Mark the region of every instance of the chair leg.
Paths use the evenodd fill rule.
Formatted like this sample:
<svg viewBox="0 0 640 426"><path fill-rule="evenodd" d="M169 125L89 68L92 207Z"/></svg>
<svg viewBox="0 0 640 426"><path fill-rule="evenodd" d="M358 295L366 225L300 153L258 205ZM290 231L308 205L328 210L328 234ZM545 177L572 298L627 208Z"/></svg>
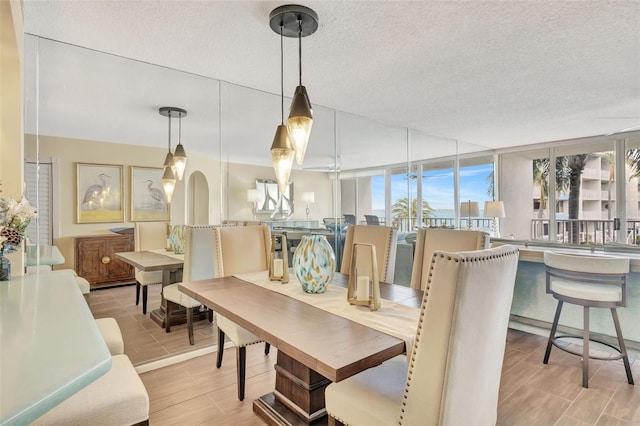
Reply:
<svg viewBox="0 0 640 426"><path fill-rule="evenodd" d="M136 281L136 307L139 303L140 295L140 289L141 285L140 283Z"/></svg>
<svg viewBox="0 0 640 426"><path fill-rule="evenodd" d="M270 344L266 342L265 341L264 354L267 355L268 355L270 351Z"/></svg>
<svg viewBox="0 0 640 426"><path fill-rule="evenodd" d="M588 389L589 363L589 307L584 305L583 310L584 314L583 337L583 360L582 358L583 366L583 387Z"/></svg>
<svg viewBox="0 0 640 426"><path fill-rule="evenodd" d="M552 347L552 343L555 337L555 333L556 333L559 320L563 304L563 302L559 300L557 306L556 312L554 318L549 337L545 354L543 363L548 364L550 353Z"/></svg>
<svg viewBox="0 0 640 426"><path fill-rule="evenodd" d="M221 367L223 356L224 350L224 346L225 334L223 330L219 328L218 329L218 350L216 363L216 367L219 368Z"/></svg>
<svg viewBox="0 0 640 426"><path fill-rule="evenodd" d="M188 307L186 309L187 322L188 328L188 332L190 345L194 345L194 341L193 322L193 309Z"/></svg>
<svg viewBox="0 0 640 426"><path fill-rule="evenodd" d="M240 401L244 401L245 391L245 381L246 359L246 346L236 347L237 369L237 376L238 398Z"/></svg>
<svg viewBox="0 0 640 426"><path fill-rule="evenodd" d="M622 334L619 321L617 314L617 310L615 308L611 308L611 311L617 336L620 349L628 381L629 385L634 385L633 377L631 371L628 354L626 348Z"/></svg>
<svg viewBox="0 0 640 426"><path fill-rule="evenodd" d="M147 311L147 303L148 289L148 285L144 285L142 289L142 301L143 307L142 305L143 311L143 315L146 315Z"/></svg>
<svg viewBox="0 0 640 426"><path fill-rule="evenodd" d="M166 333L169 333L171 324L170 320L174 303L166 299L165 325L165 329Z"/></svg>

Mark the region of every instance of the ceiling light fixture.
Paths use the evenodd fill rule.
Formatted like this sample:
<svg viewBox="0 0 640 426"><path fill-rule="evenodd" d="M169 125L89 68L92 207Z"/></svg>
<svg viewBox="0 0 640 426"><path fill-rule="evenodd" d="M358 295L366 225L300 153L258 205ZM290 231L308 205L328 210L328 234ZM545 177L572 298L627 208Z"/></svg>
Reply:
<svg viewBox="0 0 640 426"><path fill-rule="evenodd" d="M181 121L182 117L187 115L186 110L182 110L178 113L179 121L179 142L177 146L173 156L175 165L175 169L176 175L178 180L182 180L185 172L187 158L186 153L183 146L181 142ZM181 112L184 111L184 113Z"/></svg>
<svg viewBox="0 0 640 426"><path fill-rule="evenodd" d="M298 5L286 5L274 9L270 15L270 25L273 31L277 32L282 31L284 36L291 37L297 37L299 42L299 84L295 90L290 109L288 121L288 129L294 145L297 165L302 165L308 143L313 122L313 110L306 89L302 84L302 55L301 38L311 35L318 29L318 16L312 9Z"/></svg>
<svg viewBox="0 0 640 426"><path fill-rule="evenodd" d="M171 152L171 119L174 114L180 117L186 115L186 110L174 107L161 107L159 110L160 115L168 117L168 152L165 158L163 175L162 176L162 184L168 203L169 201L170 204L175 187L176 179L176 167L173 154Z"/></svg>
<svg viewBox="0 0 640 426"><path fill-rule="evenodd" d="M284 124L284 107L283 56L283 25L280 25L281 51L281 124L277 128L270 151L277 182L281 194L285 194L292 166L295 151L290 139L288 128Z"/></svg>

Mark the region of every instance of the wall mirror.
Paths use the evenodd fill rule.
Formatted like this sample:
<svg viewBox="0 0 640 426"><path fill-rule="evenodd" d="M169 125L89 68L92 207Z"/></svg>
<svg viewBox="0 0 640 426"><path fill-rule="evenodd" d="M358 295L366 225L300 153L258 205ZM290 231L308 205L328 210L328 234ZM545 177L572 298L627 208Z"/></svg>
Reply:
<svg viewBox="0 0 640 426"><path fill-rule="evenodd" d="M260 196L257 205L257 213L269 213L271 218L289 218L294 212L294 206L293 202L294 196L294 185L292 182L288 183L287 187L284 193L279 190L279 186L275 180L267 179L256 179L256 188Z"/></svg>

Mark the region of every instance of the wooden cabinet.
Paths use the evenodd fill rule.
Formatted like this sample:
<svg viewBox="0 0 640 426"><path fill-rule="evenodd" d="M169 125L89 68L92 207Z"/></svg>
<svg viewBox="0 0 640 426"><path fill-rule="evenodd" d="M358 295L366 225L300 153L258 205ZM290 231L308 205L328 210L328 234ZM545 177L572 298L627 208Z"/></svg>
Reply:
<svg viewBox="0 0 640 426"><path fill-rule="evenodd" d="M114 253L134 251L134 235L103 234L103 235L75 236L75 269L78 275L88 280L92 288L102 287L135 282L135 272L133 267L115 258Z"/></svg>

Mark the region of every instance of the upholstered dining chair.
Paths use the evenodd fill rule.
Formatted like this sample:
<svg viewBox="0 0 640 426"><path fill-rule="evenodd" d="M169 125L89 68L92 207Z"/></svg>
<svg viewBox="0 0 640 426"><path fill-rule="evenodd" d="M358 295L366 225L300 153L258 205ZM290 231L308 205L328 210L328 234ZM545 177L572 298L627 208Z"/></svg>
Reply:
<svg viewBox="0 0 640 426"><path fill-rule="evenodd" d="M134 250L138 251L162 249L166 248L167 234L167 222L136 222L134 226ZM138 305L140 300L140 291L142 287L142 306L143 314L146 314L147 310L148 286L162 283L162 271L142 271L136 269L135 273L136 285L136 305Z"/></svg>
<svg viewBox="0 0 640 426"><path fill-rule="evenodd" d="M211 278L216 277L215 272L214 263L211 258L213 250L213 242L212 233L215 226L211 225L206 225L202 226L187 226L185 232L185 249L182 280L186 282ZM188 333L189 341L191 345L195 344L193 325L193 309L198 308L202 306L199 302L183 293L178 288L178 283L164 286L163 293L166 303L166 317L170 318L172 312L178 306L184 307L186 311ZM171 331L171 322L165 319L165 329L167 333ZM209 310L209 321L213 322L213 311Z"/></svg>
<svg viewBox="0 0 640 426"><path fill-rule="evenodd" d="M185 258L183 273L183 281L193 281L256 271L267 270L271 245L270 228L264 225L243 227L223 227L208 225L210 226L187 226ZM245 390L246 346L262 341L259 338L218 313L215 318L218 329L218 354L216 364L217 368L221 367L223 357L225 336L229 337L236 347L237 378L238 398L243 401ZM164 294L167 301L167 311L172 310L170 303L179 304L188 309L200 306L200 303L179 291L177 283L165 287ZM193 344L193 329L192 318L187 315L190 343ZM265 354L269 353L270 345L265 342Z"/></svg>
<svg viewBox="0 0 640 426"><path fill-rule="evenodd" d="M437 250L442 250L452 252L477 250L488 248L490 243L489 234L481 231L444 229L440 228L424 228L418 230L415 242L414 262L412 267L411 282L411 287L417 289L424 291L431 267L432 253Z"/></svg>
<svg viewBox="0 0 640 426"><path fill-rule="evenodd" d="M355 215L349 214L343 214L343 215L345 222L346 223L350 225L356 225L356 219Z"/></svg>
<svg viewBox="0 0 640 426"><path fill-rule="evenodd" d="M617 308L626 306L627 295L626 290L627 275L630 270L630 258L610 256L596 256L576 255L545 251L544 258L546 269L546 292L553 295L558 302L548 341L543 363L548 364L552 346L582 358L583 375L582 386L588 388L590 358L609 361L622 359L628 383L634 385L629 359L617 314ZM618 342L618 347L597 340L591 337L589 328L590 308L606 308L610 309ZM583 327L582 336L572 335L555 336L564 302L583 306ZM617 352L617 356L601 356L589 353L590 341L600 343L611 348ZM566 345L558 342L564 338L579 338L582 337L582 351L577 351Z"/></svg>
<svg viewBox="0 0 640 426"><path fill-rule="evenodd" d="M362 243L371 244L376 247L376 251L379 279L384 282L393 283L394 277L397 242L397 230L391 227L381 226L351 225L346 228L346 235L341 267L341 273L349 274L352 257L354 243Z"/></svg>
<svg viewBox="0 0 640 426"><path fill-rule="evenodd" d="M269 270L269 264L271 245L270 227L264 225L254 226L232 228L215 228L214 233L214 257L216 276L230 276L236 274ZM259 338L227 318L217 313L216 318L218 329L218 351L216 363L216 367L220 368L222 364L225 335L236 345L237 381L238 399L243 401L245 392L246 346L261 342ZM270 345L265 342L265 355L269 353Z"/></svg>
<svg viewBox="0 0 640 426"><path fill-rule="evenodd" d="M421 307L421 313L412 350L409 354L399 356L347 379L329 385L325 391L326 410L332 418L349 425L496 425L499 387L509 318L518 260L518 250L512 246L506 245L489 249L456 253L437 251L424 262L432 265Z"/></svg>

